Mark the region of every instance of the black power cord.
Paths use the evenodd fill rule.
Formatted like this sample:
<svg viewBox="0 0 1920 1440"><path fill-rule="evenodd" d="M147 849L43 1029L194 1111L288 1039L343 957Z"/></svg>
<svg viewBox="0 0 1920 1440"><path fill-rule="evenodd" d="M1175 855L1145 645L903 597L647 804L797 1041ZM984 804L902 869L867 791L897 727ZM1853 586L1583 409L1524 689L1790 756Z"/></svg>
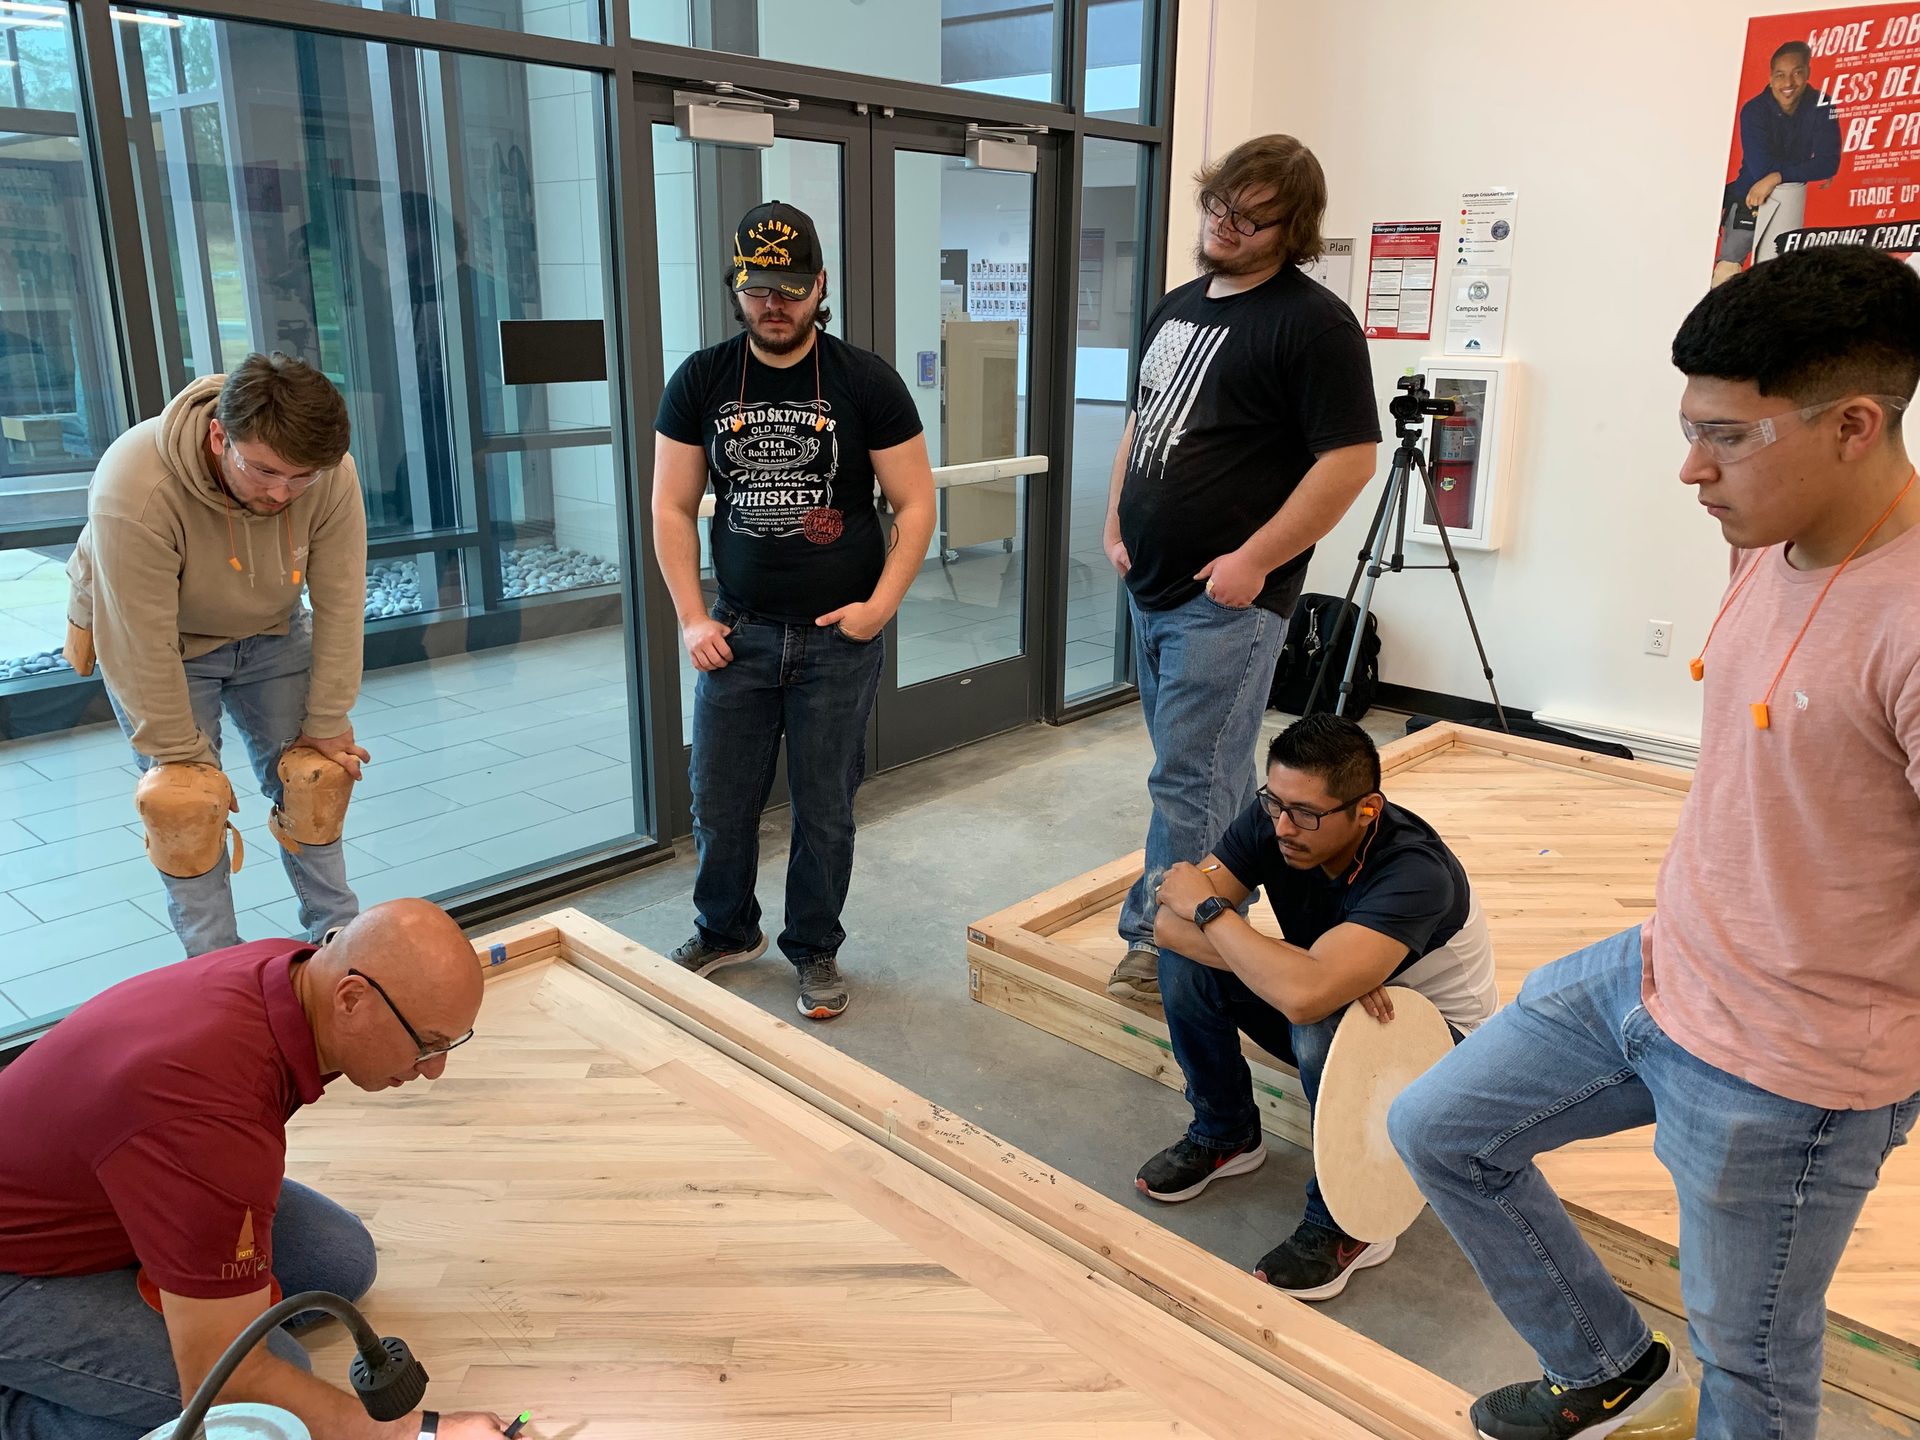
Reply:
<svg viewBox="0 0 1920 1440"><path fill-rule="evenodd" d="M258 1316L236 1338L201 1383L172 1432L174 1440L206 1440L202 1428L206 1414L239 1365L270 1332L295 1315L318 1310L340 1320L350 1332L358 1353L350 1368L350 1381L367 1414L376 1421L396 1421L418 1408L427 1388L428 1373L400 1338L378 1336L358 1310L342 1297L328 1292L310 1291L287 1297Z"/></svg>

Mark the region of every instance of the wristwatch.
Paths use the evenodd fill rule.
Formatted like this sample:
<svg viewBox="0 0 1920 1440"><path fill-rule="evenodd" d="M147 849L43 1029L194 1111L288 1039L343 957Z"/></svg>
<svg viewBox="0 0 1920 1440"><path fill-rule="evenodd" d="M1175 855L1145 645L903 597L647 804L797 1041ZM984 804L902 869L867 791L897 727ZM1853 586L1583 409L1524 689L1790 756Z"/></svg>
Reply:
<svg viewBox="0 0 1920 1440"><path fill-rule="evenodd" d="M1214 895L1200 902L1195 908L1193 914L1193 923L1199 928L1204 929L1207 925L1232 908L1228 900L1222 896Z"/></svg>
<svg viewBox="0 0 1920 1440"><path fill-rule="evenodd" d="M429 1440L436 1436L439 1419L438 1413L431 1410L423 1410L418 1435L418 1440Z"/></svg>

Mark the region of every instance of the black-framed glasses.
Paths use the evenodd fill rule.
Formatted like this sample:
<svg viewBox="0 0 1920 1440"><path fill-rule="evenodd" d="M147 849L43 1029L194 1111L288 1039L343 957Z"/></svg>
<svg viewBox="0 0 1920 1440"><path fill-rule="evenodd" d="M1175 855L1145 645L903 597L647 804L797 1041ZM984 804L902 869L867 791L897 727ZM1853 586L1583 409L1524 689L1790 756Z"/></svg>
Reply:
<svg viewBox="0 0 1920 1440"><path fill-rule="evenodd" d="M1303 831L1316 831L1325 817L1349 811L1366 796L1357 796L1349 801L1326 810L1315 810L1304 806L1284 804L1263 784L1256 792L1256 798L1264 814L1270 819L1277 820L1284 814L1296 828Z"/></svg>
<svg viewBox="0 0 1920 1440"><path fill-rule="evenodd" d="M442 1045L430 1046L425 1042L383 988L371 976L350 967L346 973L361 979L379 995L417 1047L416 1066L444 1055L473 1039L476 1032L471 1029L463 1035Z"/></svg>
<svg viewBox="0 0 1920 1440"><path fill-rule="evenodd" d="M1262 222L1256 221L1227 203L1220 197L1209 192L1201 195L1201 205L1206 214L1216 220L1226 220L1234 231L1244 236L1251 236L1282 223L1278 218Z"/></svg>

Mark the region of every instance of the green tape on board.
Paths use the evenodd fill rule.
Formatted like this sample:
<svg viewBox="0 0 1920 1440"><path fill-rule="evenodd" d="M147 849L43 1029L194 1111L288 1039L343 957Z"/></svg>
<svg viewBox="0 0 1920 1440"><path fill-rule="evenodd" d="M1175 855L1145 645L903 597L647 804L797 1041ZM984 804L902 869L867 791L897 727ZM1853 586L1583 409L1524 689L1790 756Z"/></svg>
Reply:
<svg viewBox="0 0 1920 1440"><path fill-rule="evenodd" d="M1148 1041L1162 1049L1171 1053L1170 1041L1140 1030L1122 1021L1120 1028L1128 1035Z"/></svg>

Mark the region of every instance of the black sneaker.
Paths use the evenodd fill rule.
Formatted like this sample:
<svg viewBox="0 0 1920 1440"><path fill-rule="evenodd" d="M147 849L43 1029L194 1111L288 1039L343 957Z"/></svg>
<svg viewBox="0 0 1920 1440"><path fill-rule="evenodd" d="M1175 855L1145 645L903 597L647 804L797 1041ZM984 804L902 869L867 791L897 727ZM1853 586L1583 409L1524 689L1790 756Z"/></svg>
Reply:
<svg viewBox="0 0 1920 1440"><path fill-rule="evenodd" d="M750 961L765 953L767 942L764 932L757 932L751 945L740 949L728 949L706 945L697 931L694 935L673 951L668 958L677 966L695 977L706 977L721 968Z"/></svg>
<svg viewBox="0 0 1920 1440"><path fill-rule="evenodd" d="M1135 1187L1154 1200L1171 1203L1195 1198L1215 1179L1251 1172L1263 1164L1267 1156L1262 1137L1256 1136L1252 1141L1235 1149L1226 1151L1204 1147L1184 1137L1149 1160L1139 1171Z"/></svg>
<svg viewBox="0 0 1920 1440"><path fill-rule="evenodd" d="M1266 1254L1253 1271L1258 1278L1298 1300L1321 1301L1341 1294L1354 1271L1379 1265L1392 1256L1396 1241L1367 1242L1303 1219L1289 1239Z"/></svg>
<svg viewBox="0 0 1920 1440"><path fill-rule="evenodd" d="M802 1017L817 1020L833 1019L845 1012L850 1000L848 987L837 967L837 957L829 955L808 960L797 966L799 990L797 1006Z"/></svg>
<svg viewBox="0 0 1920 1440"><path fill-rule="evenodd" d="M1657 1331L1647 1352L1626 1374L1600 1385L1576 1389L1563 1388L1546 1379L1509 1385L1478 1398L1470 1409L1471 1420L1482 1440L1569 1440L1569 1436L1598 1437L1609 1436L1629 1421L1643 1416L1658 1403L1657 1397L1685 1382L1684 1369L1676 1362L1667 1338Z"/></svg>

